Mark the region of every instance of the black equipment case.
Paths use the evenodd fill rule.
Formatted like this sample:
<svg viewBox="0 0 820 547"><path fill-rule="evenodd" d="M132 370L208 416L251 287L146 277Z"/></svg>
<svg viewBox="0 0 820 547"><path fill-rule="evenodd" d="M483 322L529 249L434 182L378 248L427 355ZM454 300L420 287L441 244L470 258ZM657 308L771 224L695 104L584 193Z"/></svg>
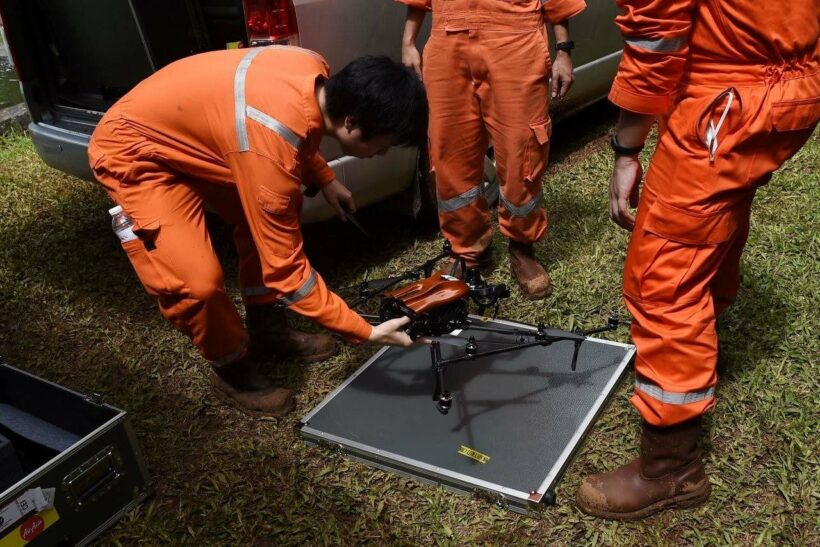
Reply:
<svg viewBox="0 0 820 547"><path fill-rule="evenodd" d="M147 475L132 432L127 424L125 412L101 402L98 395L85 396L10 366L0 358L0 547L27 545L86 545L148 496Z"/></svg>

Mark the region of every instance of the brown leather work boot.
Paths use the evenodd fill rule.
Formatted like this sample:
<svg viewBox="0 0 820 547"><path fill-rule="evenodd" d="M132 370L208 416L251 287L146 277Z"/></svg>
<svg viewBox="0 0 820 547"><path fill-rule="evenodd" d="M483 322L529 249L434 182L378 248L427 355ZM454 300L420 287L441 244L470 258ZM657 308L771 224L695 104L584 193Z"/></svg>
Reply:
<svg viewBox="0 0 820 547"><path fill-rule="evenodd" d="M550 276L545 269L536 259L533 245L521 243L509 240L510 265L511 273L516 280L523 294L530 300L537 300L545 297L552 293L552 285Z"/></svg>
<svg viewBox="0 0 820 547"><path fill-rule="evenodd" d="M493 271L495 264L492 245L491 245L481 253L477 258L475 264L466 263L468 268L477 267L480 271L482 275L487 275ZM464 277L460 262L456 257L450 257L444 262L442 267L439 271L446 275L452 275L460 279Z"/></svg>
<svg viewBox="0 0 820 547"><path fill-rule="evenodd" d="M665 509L676 507L681 508L698 506L708 499L710 486L701 457L698 441L701 431L701 419L697 418L675 426L662 428L643 423L641 438L641 452L638 458L611 472L585 478L576 495L576 503L579 509L590 515L606 519L631 520L643 518Z"/></svg>
<svg viewBox="0 0 820 547"><path fill-rule="evenodd" d="M253 351L258 352L261 348L265 353L269 352L281 358L290 358L299 360L304 363L310 363L322 361L331 357L337 353L337 345L333 337L326 334L306 333L288 326L284 309L269 305L246 306L246 321Z"/></svg>
<svg viewBox="0 0 820 547"><path fill-rule="evenodd" d="M247 357L237 362L217 367L212 367L211 382L215 393L219 398L246 413L255 416L261 416L282 417L294 409L295 403L289 390L281 387L277 387L267 378L259 373L257 362Z"/></svg>

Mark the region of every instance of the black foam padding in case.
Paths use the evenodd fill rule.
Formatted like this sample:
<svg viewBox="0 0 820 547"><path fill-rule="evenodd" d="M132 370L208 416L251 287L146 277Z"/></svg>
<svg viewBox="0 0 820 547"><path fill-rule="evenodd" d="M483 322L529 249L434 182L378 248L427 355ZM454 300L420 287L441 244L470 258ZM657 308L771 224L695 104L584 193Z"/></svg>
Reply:
<svg viewBox="0 0 820 547"><path fill-rule="evenodd" d="M0 492L2 492L17 482L25 476L14 448L8 438L0 435Z"/></svg>
<svg viewBox="0 0 820 547"><path fill-rule="evenodd" d="M10 405L0 403L0 424L20 436L34 443L51 449L58 452L64 451L79 440L80 436L70 432Z"/></svg>

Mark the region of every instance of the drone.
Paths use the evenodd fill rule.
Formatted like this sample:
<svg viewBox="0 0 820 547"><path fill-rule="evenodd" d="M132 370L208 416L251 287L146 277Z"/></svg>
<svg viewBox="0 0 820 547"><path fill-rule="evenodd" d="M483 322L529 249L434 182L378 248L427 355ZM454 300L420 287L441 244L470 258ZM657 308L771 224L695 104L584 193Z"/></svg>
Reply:
<svg viewBox="0 0 820 547"><path fill-rule="evenodd" d="M379 298L379 315L362 313L363 318L374 324L402 317L411 319L406 331L413 341L422 338L430 341L431 368L435 378L435 386L432 398L438 411L446 415L452 407L452 394L447 388L446 371L450 366L484 357L517 351L539 346L548 346L561 340L575 343L570 365L572 371L576 371L578 354L583 341L591 335L616 329L622 324L616 315L612 315L605 326L585 331L575 327L571 333L538 325L535 329L503 328L483 325L486 319L476 321L470 314L471 306L480 317L492 308L495 319L501 301L511 295L505 284L491 284L485 281L477 268L467 268L463 257L456 257L449 272L434 271L438 261L451 256L452 249L449 241L445 240L441 254L395 277L365 281L358 285L358 299L350 305L355 310L375 298ZM463 330L486 332L509 337L509 341L476 340L473 335L465 338L451 333ZM443 359L441 351L441 344L459 347L464 355ZM497 347L485 349L488 344Z"/></svg>

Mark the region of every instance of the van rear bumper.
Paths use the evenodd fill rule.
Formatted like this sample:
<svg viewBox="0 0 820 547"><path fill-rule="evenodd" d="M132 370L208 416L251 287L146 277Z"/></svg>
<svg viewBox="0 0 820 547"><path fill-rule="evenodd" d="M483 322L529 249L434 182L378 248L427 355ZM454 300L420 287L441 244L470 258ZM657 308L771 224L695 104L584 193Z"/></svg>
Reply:
<svg viewBox="0 0 820 547"><path fill-rule="evenodd" d="M88 163L87 149L90 137L85 134L66 130L38 122L31 122L27 128L40 158L49 166L77 177L92 181L94 178Z"/></svg>
<svg viewBox="0 0 820 547"><path fill-rule="evenodd" d="M413 148L392 148L385 157L378 157L367 160L344 156L328 163L338 179L344 182L354 193L357 205L363 207L380 201L408 189L415 179L417 164L417 150ZM32 122L28 127L31 138L40 157L49 166L74 176L91 181L96 181L88 164L87 150L90 138L87 134L68 130L42 123ZM307 224L329 219L335 216L335 212L325 199L305 199L303 210L303 223Z"/></svg>

